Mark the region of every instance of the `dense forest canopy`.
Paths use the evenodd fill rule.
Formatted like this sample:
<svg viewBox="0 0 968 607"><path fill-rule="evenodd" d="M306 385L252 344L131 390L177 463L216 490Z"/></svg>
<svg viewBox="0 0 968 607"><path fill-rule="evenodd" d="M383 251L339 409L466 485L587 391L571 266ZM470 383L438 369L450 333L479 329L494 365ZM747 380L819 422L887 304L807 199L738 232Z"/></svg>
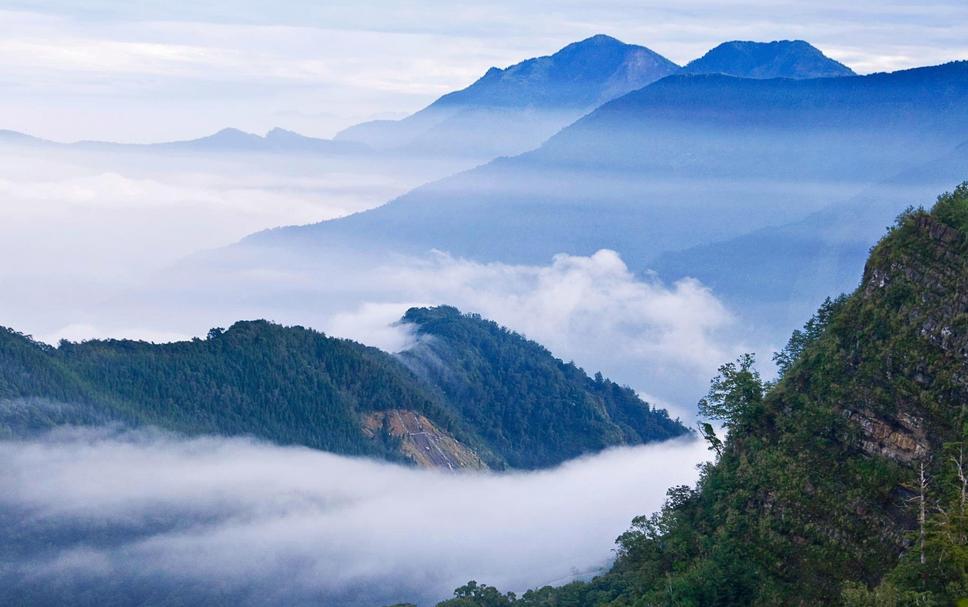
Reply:
<svg viewBox="0 0 968 607"><path fill-rule="evenodd" d="M664 411L653 409L632 392L601 377L589 378L581 369L556 359L545 349L488 321L446 308L409 310L403 322L413 323L424 338L416 349L397 357L349 340L335 339L302 327L284 327L265 321L237 322L227 330L213 329L206 338L161 345L127 340L95 340L49 347L8 329L0 330L0 431L14 435L67 423L88 424L111 420L134 425L150 424L188 434L252 435L282 444L297 444L343 454L375 456L397 461L422 461L413 450L447 448L446 462L482 461L491 467L538 468L611 446L661 440L685 434L687 430ZM447 364L431 365L433 353L446 353ZM430 436L434 444L412 441L413 433Z"/></svg>
<svg viewBox="0 0 968 607"><path fill-rule="evenodd" d="M616 384L598 374L591 378L575 365L556 358L542 346L477 315L463 315L455 307L442 306L435 308L413 308L402 319L414 325L420 338L416 346L401 354L401 359L420 376L439 389L445 401L455 407L455 414L478 430L489 444L514 467L529 468L546 466L562 459L562 454L569 458L617 444L636 444L683 435L685 431L679 422L670 419L664 410L654 409L640 400L633 390Z"/></svg>

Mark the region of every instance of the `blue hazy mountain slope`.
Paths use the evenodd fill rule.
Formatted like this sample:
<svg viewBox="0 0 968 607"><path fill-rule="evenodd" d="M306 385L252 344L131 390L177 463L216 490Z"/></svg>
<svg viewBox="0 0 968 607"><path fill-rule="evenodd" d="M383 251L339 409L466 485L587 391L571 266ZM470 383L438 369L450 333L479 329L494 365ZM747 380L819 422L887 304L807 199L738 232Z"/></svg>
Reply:
<svg viewBox="0 0 968 607"><path fill-rule="evenodd" d="M201 152L249 152L272 153L359 153L368 151L366 146L355 142L346 142L305 136L295 132L279 128L272 129L263 136L233 128L225 128L211 135L195 139L142 145L121 144L102 142L83 141L72 145L79 147L98 148L124 146L163 150L171 150Z"/></svg>
<svg viewBox="0 0 968 607"><path fill-rule="evenodd" d="M795 223L835 203L857 197L873 185L923 165L954 150L968 132L968 62L933 67L851 78L753 80L718 75L672 76L609 103L559 133L536 151L498 161L417 189L381 207L334 221L262 232L243 241L243 246L310 250L311 256L344 249L417 253L438 249L472 259L541 264L561 252L585 256L605 247L619 252L633 271L645 271L663 254L735 238L765 228ZM766 281L748 295L777 303L785 312L770 318L787 318L790 290ZM743 261L741 257L719 258L717 289L731 290L724 283L744 280L741 274L728 268ZM762 324L768 334L780 339L792 325L785 319ZM830 293L842 282L822 275L811 292ZM922 191L944 190L963 178L958 177ZM910 202L895 200L889 216ZM693 274L690 268L679 265L675 276ZM769 258L770 248L759 253Z"/></svg>
<svg viewBox="0 0 968 607"><path fill-rule="evenodd" d="M835 201L849 199L871 185L948 152L968 133L968 63L964 62L874 76L805 80L755 80L718 76L673 76L609 103L564 130L534 152L490 164L417 189L377 209L316 225L272 230L248 238L248 244L374 247L419 252L435 248L470 257L518 262L545 261L558 252L588 254L602 248L616 249L638 270L659 254L744 234L760 228L799 220Z"/></svg>
<svg viewBox="0 0 968 607"><path fill-rule="evenodd" d="M745 78L765 79L774 78L787 78L798 79L845 76L852 76L856 74L850 68L826 56L817 48L802 40L785 40L769 42L732 41L721 44L682 68L681 74L721 74Z"/></svg>
<svg viewBox="0 0 968 607"><path fill-rule="evenodd" d="M336 135L337 140L362 142L377 148L413 148L419 150L489 156L516 153L535 147L559 129L600 104L651 83L678 70L678 65L644 47L627 44L607 36L599 35L568 45L553 55L529 59L504 69L492 68L467 88L444 95L429 106L407 118L397 121L373 121L351 127Z"/></svg>
<svg viewBox="0 0 968 607"><path fill-rule="evenodd" d="M475 106L498 107L586 108L595 106L675 72L679 68L674 63L645 47L627 44L609 36L599 35L569 45L552 55L527 60L505 69L491 68L483 77L467 88L445 95L430 105L428 109Z"/></svg>
<svg viewBox="0 0 968 607"><path fill-rule="evenodd" d="M712 289L732 307L744 311L765 324L775 326L792 326L809 315L826 296L854 290L859 281L871 246L902 209L912 205L928 207L937 192L949 190L968 177L968 141L949 153L920 166L907 170L847 201L836 203L799 221L780 226L764 228L729 240L705 244L665 254L650 262L650 268L669 281L684 276L696 277Z"/></svg>

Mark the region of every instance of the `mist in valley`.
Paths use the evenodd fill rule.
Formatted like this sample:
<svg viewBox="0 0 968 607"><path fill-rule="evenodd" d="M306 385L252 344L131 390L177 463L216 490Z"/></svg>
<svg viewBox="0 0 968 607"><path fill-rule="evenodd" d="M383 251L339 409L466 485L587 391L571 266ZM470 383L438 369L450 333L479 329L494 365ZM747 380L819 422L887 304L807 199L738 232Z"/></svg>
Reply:
<svg viewBox="0 0 968 607"><path fill-rule="evenodd" d="M187 438L148 429L136 431L113 427L69 427L24 439L0 441L0 580L0 600L54 606L70 595L75 605L124 605L166 596L166 604L380 605L409 600L425 606L448 596L454 588L473 578L516 591L591 575L606 567L614 554L612 540L626 529L632 517L658 509L669 486L693 482L708 453L703 442L689 439L640 447L615 449L566 463L555 469L526 473L443 473L339 456L303 448L282 447L243 438Z"/></svg>

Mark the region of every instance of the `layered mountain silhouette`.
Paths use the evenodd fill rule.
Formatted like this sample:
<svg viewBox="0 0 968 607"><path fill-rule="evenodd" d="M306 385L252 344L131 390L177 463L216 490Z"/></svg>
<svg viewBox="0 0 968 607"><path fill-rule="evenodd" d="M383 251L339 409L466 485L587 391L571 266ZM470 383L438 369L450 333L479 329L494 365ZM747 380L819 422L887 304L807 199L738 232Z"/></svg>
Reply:
<svg viewBox="0 0 968 607"><path fill-rule="evenodd" d="M532 148L583 114L606 102L672 74L724 74L750 78L809 78L853 75L852 71L804 41L780 41L765 43L735 41L725 43L682 68L648 48L624 43L609 36L598 35L569 45L552 55L527 60L504 69L492 68L481 78L467 88L447 94L417 113L398 121L373 121L350 127L337 135L335 139L358 141L379 149L403 148L416 152L478 155L488 157L518 153Z"/></svg>
<svg viewBox="0 0 968 607"><path fill-rule="evenodd" d="M421 152L458 153L491 157L522 152L539 144L556 131L602 103L649 84L678 70L678 65L645 47L627 44L605 35L598 35L569 45L552 55L530 59L504 69L492 68L467 88L447 94L419 112L399 121L374 121L352 127L335 136L338 141L358 141L376 148L405 148Z"/></svg>
<svg viewBox="0 0 968 607"><path fill-rule="evenodd" d="M88 140L66 143L57 142L10 130L0 131L0 143L18 145L45 146L61 149L111 151L131 151L136 150L159 151L182 151L212 153L227 152L252 152L282 154L295 153L356 154L365 152L369 149L361 143L310 137L278 127L270 130L264 136L232 128L226 128L210 135L194 139L144 144L138 144Z"/></svg>
<svg viewBox="0 0 968 607"><path fill-rule="evenodd" d="M847 76L857 75L850 68L826 56L817 48L802 40L786 40L772 42L732 41L723 43L682 68L679 73L684 74L721 74L745 78L767 79L772 78L791 78L796 79Z"/></svg>
<svg viewBox="0 0 968 607"><path fill-rule="evenodd" d="M533 152L506 159L421 187L379 208L334 221L261 233L244 241L245 246L381 249L419 253L435 248L475 259L544 263L557 253L589 254L604 247L618 251L634 270L645 270L660 255L746 234L763 228L795 222L836 203L859 195L872 185L925 164L954 150L968 135L968 62L867 76L808 79L750 79L719 75L675 75L611 101L562 131Z"/></svg>

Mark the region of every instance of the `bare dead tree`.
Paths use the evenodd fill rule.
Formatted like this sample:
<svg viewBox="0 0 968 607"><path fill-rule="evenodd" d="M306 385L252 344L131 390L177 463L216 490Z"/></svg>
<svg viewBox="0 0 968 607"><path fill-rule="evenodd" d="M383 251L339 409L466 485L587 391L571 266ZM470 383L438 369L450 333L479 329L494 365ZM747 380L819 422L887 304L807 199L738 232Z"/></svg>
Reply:
<svg viewBox="0 0 968 607"><path fill-rule="evenodd" d="M926 555L925 551L926 543L926 496L927 482L925 472L924 460L921 460L919 468L919 494L918 498L919 504L919 513L918 517L919 525L919 548L920 554L919 561L921 565L926 565Z"/></svg>
<svg viewBox="0 0 968 607"><path fill-rule="evenodd" d="M966 499L968 499L968 474L966 474L964 455L964 444L960 444L957 458L952 455L951 460L955 464L956 475L960 484L960 513L962 516L966 514Z"/></svg>

